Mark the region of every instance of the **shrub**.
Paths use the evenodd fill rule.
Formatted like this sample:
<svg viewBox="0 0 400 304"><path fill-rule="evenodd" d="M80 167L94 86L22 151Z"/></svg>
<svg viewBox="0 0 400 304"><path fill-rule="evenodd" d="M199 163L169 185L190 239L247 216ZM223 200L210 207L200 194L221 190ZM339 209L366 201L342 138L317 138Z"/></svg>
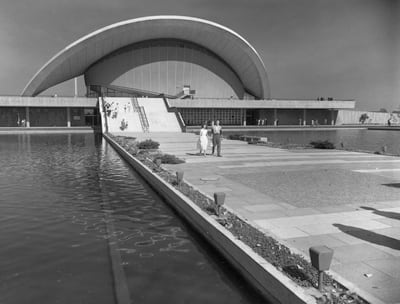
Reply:
<svg viewBox="0 0 400 304"><path fill-rule="evenodd" d="M228 138L228 139L233 140L241 140L242 135L240 134L231 134L233 135L229 135Z"/></svg>
<svg viewBox="0 0 400 304"><path fill-rule="evenodd" d="M361 115L359 119L359 122L363 124L365 123L368 118L369 120L369 115L368 117L367 113L365 113Z"/></svg>
<svg viewBox="0 0 400 304"><path fill-rule="evenodd" d="M127 143L125 149L132 155L136 155L138 152L138 148L136 143Z"/></svg>
<svg viewBox="0 0 400 304"><path fill-rule="evenodd" d="M129 122L125 121L125 119L122 119L120 127L120 131L121 129L122 131L126 129L128 127L128 123Z"/></svg>
<svg viewBox="0 0 400 304"><path fill-rule="evenodd" d="M147 139L147 140L140 142L139 141L138 148L141 149L158 149L158 148L160 144L157 142L150 139Z"/></svg>
<svg viewBox="0 0 400 304"><path fill-rule="evenodd" d="M254 136L245 136L244 139L246 141L250 144L254 144L258 143L261 139L260 137Z"/></svg>
<svg viewBox="0 0 400 304"><path fill-rule="evenodd" d="M174 155L169 154L165 154L161 156L161 162L164 164L177 164L184 163L185 161L179 158Z"/></svg>
<svg viewBox="0 0 400 304"><path fill-rule="evenodd" d="M335 145L327 140L324 141L320 140L315 140L317 141L312 141L311 140L310 145L317 149L335 149Z"/></svg>

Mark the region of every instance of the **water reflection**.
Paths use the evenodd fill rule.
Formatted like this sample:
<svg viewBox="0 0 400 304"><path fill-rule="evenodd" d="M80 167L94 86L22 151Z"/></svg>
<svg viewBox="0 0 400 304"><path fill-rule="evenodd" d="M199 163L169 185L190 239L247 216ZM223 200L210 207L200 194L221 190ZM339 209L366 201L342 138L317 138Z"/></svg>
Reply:
<svg viewBox="0 0 400 304"><path fill-rule="evenodd" d="M227 266L225 261L191 232L187 228L153 191L123 162L112 148L99 138L89 134L59 134L55 135L0 135L0 148L2 155L0 162L0 214L1 242L0 253L0 303L113 303L115 299L111 267L113 256L117 256L133 303L263 303L262 299L252 290Z"/></svg>
<svg viewBox="0 0 400 304"><path fill-rule="evenodd" d="M383 146L386 146L388 153L400 155L400 140L399 131L365 130L367 129L346 129L320 130L316 128L309 130L287 131L283 130L275 131L255 131L233 132L225 132L225 134L243 134L267 137L269 141L279 143L285 143L308 144L312 141L319 140L328 140L334 143L336 147L340 148L342 143L345 149L363 150L372 152L381 151Z"/></svg>

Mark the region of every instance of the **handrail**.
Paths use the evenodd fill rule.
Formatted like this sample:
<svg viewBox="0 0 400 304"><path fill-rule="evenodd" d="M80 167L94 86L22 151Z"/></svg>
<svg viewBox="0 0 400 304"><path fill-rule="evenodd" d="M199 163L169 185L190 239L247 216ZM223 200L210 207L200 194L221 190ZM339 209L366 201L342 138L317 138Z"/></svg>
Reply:
<svg viewBox="0 0 400 304"><path fill-rule="evenodd" d="M140 106L136 98L134 96L131 100L134 112L137 112L138 114L141 125L143 132L149 132L149 125L147 117L143 106Z"/></svg>
<svg viewBox="0 0 400 304"><path fill-rule="evenodd" d="M136 98L132 98L132 103L134 112L138 112L139 106L138 102Z"/></svg>
<svg viewBox="0 0 400 304"><path fill-rule="evenodd" d="M186 126L182 116L180 112L179 111L175 111L176 116L178 120L178 122L180 126L182 131L185 132L186 132Z"/></svg>
<svg viewBox="0 0 400 304"><path fill-rule="evenodd" d="M146 115L145 110L143 106L140 106L139 109L139 115L142 122L142 127L144 132L149 132L149 125L148 120Z"/></svg>

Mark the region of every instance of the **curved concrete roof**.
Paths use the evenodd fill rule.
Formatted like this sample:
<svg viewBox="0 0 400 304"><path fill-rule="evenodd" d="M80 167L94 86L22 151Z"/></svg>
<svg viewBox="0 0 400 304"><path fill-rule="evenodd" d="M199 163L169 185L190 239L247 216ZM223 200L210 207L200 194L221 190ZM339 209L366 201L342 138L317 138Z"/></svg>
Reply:
<svg viewBox="0 0 400 304"><path fill-rule="evenodd" d="M213 22L197 18L178 16L152 16L119 22L100 29L85 36L69 45L46 63L34 76L22 91L22 96L34 96L55 85L83 74L88 67L103 57L121 48L137 42L154 39L168 38L186 40L202 46L210 50L222 58L235 71L249 93L261 99L268 98L270 93L268 79L264 64L255 49L241 36L228 28Z"/></svg>

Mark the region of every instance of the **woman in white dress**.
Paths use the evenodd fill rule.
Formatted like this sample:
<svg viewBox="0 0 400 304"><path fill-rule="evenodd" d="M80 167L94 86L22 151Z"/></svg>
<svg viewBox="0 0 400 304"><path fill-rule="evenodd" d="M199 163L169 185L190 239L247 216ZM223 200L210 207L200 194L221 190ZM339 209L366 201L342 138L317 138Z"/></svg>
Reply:
<svg viewBox="0 0 400 304"><path fill-rule="evenodd" d="M206 155L206 151L208 144L208 140L207 133L208 135L207 125L205 124L203 124L201 130L200 129L200 134L198 142L198 149L200 150L200 154Z"/></svg>

